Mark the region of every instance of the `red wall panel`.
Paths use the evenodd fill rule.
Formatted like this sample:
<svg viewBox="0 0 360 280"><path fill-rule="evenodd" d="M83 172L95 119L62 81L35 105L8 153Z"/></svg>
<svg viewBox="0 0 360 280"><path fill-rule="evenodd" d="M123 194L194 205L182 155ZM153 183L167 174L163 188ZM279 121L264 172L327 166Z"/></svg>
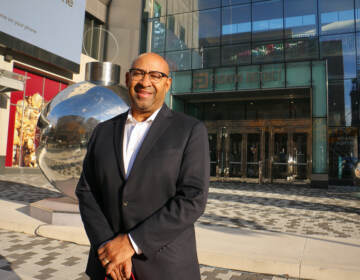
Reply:
<svg viewBox="0 0 360 280"><path fill-rule="evenodd" d="M49 79L46 79L45 84L45 89L44 96L45 102L47 102L51 100L56 96L59 91L61 91L61 84L60 82Z"/></svg>
<svg viewBox="0 0 360 280"><path fill-rule="evenodd" d="M36 99L41 102L40 97L44 99L44 102L49 102L62 90L69 86L65 84L34 73L28 72L20 69L14 68L14 72L19 74L26 75L30 79L27 79L25 87L25 91L26 99L31 103L27 105L35 105L33 97L31 102L31 96L37 93L40 95ZM7 151L6 155L5 166L9 167L13 165L14 137L15 126L16 118L16 105L18 101L24 99L24 92L22 91L11 92L11 103L14 104L10 106L9 119L8 137L7 144ZM28 107L25 112L29 113L31 111L35 112ZM39 142L35 139L35 145Z"/></svg>

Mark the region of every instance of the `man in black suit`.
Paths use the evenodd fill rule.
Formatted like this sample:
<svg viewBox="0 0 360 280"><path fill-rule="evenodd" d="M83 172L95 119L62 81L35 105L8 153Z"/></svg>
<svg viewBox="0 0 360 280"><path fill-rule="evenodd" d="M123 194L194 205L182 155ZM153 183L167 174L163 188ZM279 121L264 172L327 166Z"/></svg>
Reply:
<svg viewBox="0 0 360 280"><path fill-rule="evenodd" d="M164 104L165 96L171 85L168 65L162 57L153 53L141 54L133 63L132 67L126 74L126 82L129 92L131 109L127 112L100 124L96 127L89 141L87 154L84 160L83 171L76 189L82 219L91 245L86 273L93 279L104 279L105 275L117 279L129 279L132 271L137 280L196 280L200 279L200 274L196 250L194 223L204 211L207 198L209 179L209 154L207 130L201 122L189 116L172 111Z"/></svg>

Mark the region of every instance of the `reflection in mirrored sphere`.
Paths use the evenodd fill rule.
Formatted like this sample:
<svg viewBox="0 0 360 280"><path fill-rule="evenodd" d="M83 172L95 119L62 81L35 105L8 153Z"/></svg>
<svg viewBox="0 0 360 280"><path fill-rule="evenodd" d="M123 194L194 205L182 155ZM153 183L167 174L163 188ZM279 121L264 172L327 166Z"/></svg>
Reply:
<svg viewBox="0 0 360 280"><path fill-rule="evenodd" d="M68 87L57 95L44 109L40 115L37 127L39 135L39 141L36 153L38 163L40 168L49 181L53 185L63 193L68 196L76 200L75 189L78 180L82 170L82 162L86 152L88 139L91 135L93 130L98 123L109 119L128 110L128 106L120 95L106 87L98 86L85 81Z"/></svg>

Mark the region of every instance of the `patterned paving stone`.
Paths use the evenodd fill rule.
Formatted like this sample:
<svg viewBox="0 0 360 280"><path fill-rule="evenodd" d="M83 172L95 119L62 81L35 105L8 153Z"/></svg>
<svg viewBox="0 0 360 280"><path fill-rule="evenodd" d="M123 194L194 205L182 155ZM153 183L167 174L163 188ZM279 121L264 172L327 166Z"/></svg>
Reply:
<svg viewBox="0 0 360 280"><path fill-rule="evenodd" d="M347 238L360 238L360 200L358 194L360 194L360 188L353 186L331 186L327 189L316 189L304 186L282 185L278 184L266 185L235 183L222 183L212 182L209 194L208 204L204 215L199 219L199 223L209 225L216 225L235 228L239 227L258 230L276 231L301 235L310 235Z"/></svg>
<svg viewBox="0 0 360 280"><path fill-rule="evenodd" d="M316 189L301 185L263 184L229 183L211 182L208 203L204 215L199 219L199 223L209 225L216 225L235 228L246 228L256 230L278 231L293 234L348 238L360 238L360 187L354 186L331 186L327 189ZM0 176L0 199L4 199L31 203L49 197L58 197L63 196L40 174L6 174Z"/></svg>
<svg viewBox="0 0 360 280"><path fill-rule="evenodd" d="M90 279L84 273L89 247L51 239L19 233L12 232L0 229L0 269L10 271L19 277L19 279L25 278L39 280L45 279L50 280L67 280L71 279L82 280ZM278 276L269 275L239 271L200 265L201 276L201 280L286 280L284 279L295 280L289 278ZM17 253L11 253L13 246L13 240L18 240Z"/></svg>

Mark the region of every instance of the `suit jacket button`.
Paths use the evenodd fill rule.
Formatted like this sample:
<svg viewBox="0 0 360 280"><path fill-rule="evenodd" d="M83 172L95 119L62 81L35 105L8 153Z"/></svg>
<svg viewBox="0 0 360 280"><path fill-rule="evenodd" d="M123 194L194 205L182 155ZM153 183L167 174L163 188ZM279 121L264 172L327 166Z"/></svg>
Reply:
<svg viewBox="0 0 360 280"><path fill-rule="evenodd" d="M123 201L123 206L126 207L128 206L128 201Z"/></svg>

